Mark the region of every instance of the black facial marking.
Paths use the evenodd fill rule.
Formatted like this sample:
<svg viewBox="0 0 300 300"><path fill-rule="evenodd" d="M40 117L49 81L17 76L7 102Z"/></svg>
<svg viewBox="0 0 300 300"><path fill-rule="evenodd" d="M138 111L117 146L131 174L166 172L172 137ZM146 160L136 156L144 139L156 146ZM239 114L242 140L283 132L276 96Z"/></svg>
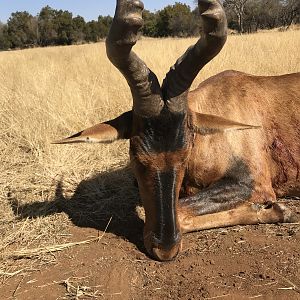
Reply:
<svg viewBox="0 0 300 300"><path fill-rule="evenodd" d="M223 178L193 196L180 199L180 204L187 207L195 213L195 215L201 215L219 212L231 209L250 198L254 189L254 184L249 167L242 159L237 158L232 162L231 166L225 174Z"/></svg>
<svg viewBox="0 0 300 300"><path fill-rule="evenodd" d="M185 131L186 117L186 113L171 113L164 109L160 115L156 117L146 118L142 118L142 132L140 136L142 143L142 147L144 151L149 152L159 153L168 151L170 152L178 150L183 148L186 144L188 140L188 137Z"/></svg>
<svg viewBox="0 0 300 300"><path fill-rule="evenodd" d="M175 205L176 199L176 180L177 175L175 170L165 172L161 172L157 171L155 178L155 197L154 197L156 204L156 217L157 223L154 234L156 242L165 248L171 248L178 241L179 235L176 222L176 209Z"/></svg>

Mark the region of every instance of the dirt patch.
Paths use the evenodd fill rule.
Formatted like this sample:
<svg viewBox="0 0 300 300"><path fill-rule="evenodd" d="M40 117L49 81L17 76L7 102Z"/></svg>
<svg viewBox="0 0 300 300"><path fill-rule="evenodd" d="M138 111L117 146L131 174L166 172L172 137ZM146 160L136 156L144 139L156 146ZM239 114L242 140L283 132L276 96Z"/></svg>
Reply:
<svg viewBox="0 0 300 300"><path fill-rule="evenodd" d="M184 235L184 249L175 261L167 263L162 263L151 260L145 254L140 244L141 240L141 228L132 222L128 222L125 232L134 232L137 236L135 241L131 240L108 229L104 236L97 242L86 245L79 245L59 253L52 253L55 258L55 262L38 269L4 279L0 288L1 299L4 299L122 299L300 299L300 255L299 251L300 239L300 228L298 224L239 226L223 229L211 230ZM103 235L102 231L90 228L71 225L67 228L71 235L69 241L80 241ZM300 213L300 201L289 201L293 209ZM116 229L118 225L118 220L112 220L110 226ZM125 222L119 225L126 226Z"/></svg>

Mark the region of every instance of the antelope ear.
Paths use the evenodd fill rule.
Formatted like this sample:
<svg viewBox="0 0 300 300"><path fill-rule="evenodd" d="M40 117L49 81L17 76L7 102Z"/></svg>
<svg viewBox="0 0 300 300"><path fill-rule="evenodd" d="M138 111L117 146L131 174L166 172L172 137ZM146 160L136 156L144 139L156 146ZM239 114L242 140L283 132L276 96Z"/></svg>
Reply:
<svg viewBox="0 0 300 300"><path fill-rule="evenodd" d="M130 134L132 127L132 111L129 111L112 120L102 123L96 125L86 129L71 136L64 139L53 142L52 144L60 144L83 143L110 143L116 140L121 139L130 139Z"/></svg>
<svg viewBox="0 0 300 300"><path fill-rule="evenodd" d="M202 135L209 135L221 132L224 132L233 130L237 130L256 129L261 128L261 126L257 126L244 124L213 115L204 114L193 112L192 115L192 125L195 131L198 133Z"/></svg>

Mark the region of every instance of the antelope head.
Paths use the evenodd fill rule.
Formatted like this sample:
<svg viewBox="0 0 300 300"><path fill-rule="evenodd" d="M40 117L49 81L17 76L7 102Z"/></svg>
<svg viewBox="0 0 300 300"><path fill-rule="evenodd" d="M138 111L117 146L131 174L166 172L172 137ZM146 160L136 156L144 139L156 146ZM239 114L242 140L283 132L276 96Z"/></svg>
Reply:
<svg viewBox="0 0 300 300"><path fill-rule="evenodd" d="M227 25L226 16L220 3L216 0L199 0L199 9L202 21L202 30L201 37L195 45L189 48L168 72L161 87L156 76L132 50L137 40L137 34L143 23L142 15L143 3L138 0L117 0L116 13L106 43L107 54L109 59L124 76L131 90L133 101L133 109L117 118L82 131L70 137L57 142L61 144L84 142L110 142L120 139L130 139L130 159L132 168L138 183L140 194L145 210L144 243L149 254L159 260L165 261L173 259L181 249L182 232L180 227L177 210L179 194L192 147L195 132L206 134L224 130L228 128L243 128L248 126L215 117L193 112L188 108L187 97L189 89L194 79L205 64L218 54L226 41Z"/></svg>

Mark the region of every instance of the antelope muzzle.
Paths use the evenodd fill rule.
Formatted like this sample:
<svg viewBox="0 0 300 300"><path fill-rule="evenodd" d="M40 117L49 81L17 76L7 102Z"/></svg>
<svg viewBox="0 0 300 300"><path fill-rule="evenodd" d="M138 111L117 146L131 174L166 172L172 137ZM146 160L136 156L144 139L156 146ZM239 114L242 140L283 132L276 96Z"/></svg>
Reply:
<svg viewBox="0 0 300 300"><path fill-rule="evenodd" d="M139 183L141 195L145 210L146 218L144 230L144 244L149 255L160 261L168 261L174 259L181 250L181 243L182 237L177 215L177 206L179 191L179 187L183 178L174 170L163 172L157 171L151 181Z"/></svg>

